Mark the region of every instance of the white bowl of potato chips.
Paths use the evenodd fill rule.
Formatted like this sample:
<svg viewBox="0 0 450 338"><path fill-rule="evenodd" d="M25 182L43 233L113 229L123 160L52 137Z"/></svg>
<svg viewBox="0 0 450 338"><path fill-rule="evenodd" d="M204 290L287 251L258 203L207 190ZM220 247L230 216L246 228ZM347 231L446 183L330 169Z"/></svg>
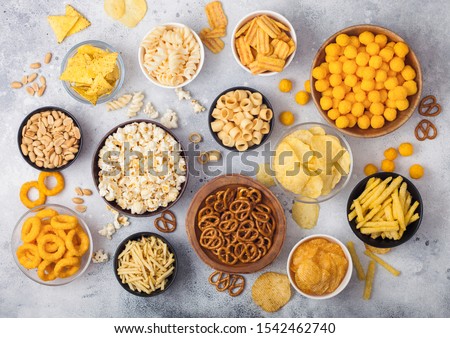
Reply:
<svg viewBox="0 0 450 338"><path fill-rule="evenodd" d="M121 88L124 82L125 68L121 55L111 46L101 41L93 40L88 40L75 45L67 52L62 62L60 80L62 80L63 86L70 96L80 102L94 105L106 102L116 95Z"/></svg>
<svg viewBox="0 0 450 338"><path fill-rule="evenodd" d="M288 129L279 139L275 148L275 154L272 158L272 167L276 184L289 196L297 201L305 203L319 203L330 199L340 192L347 184L351 175L353 167L353 159L350 147L345 138L333 128L327 125L319 123L302 123Z"/></svg>
<svg viewBox="0 0 450 338"><path fill-rule="evenodd" d="M293 26L285 17L278 13L268 10L260 10L251 13L242 18L235 27L231 39L231 46L233 55L237 63L245 70L253 75L266 76L274 75L284 70L290 64L294 57L297 47L297 40L295 31Z"/></svg>
<svg viewBox="0 0 450 338"><path fill-rule="evenodd" d="M353 265L350 253L345 245L340 241L334 237L322 234L306 236L296 244L292 249L289 255L287 263L287 273L291 284L297 292L306 297L312 299L328 299L337 295L345 289L351 278L353 269Z"/></svg>

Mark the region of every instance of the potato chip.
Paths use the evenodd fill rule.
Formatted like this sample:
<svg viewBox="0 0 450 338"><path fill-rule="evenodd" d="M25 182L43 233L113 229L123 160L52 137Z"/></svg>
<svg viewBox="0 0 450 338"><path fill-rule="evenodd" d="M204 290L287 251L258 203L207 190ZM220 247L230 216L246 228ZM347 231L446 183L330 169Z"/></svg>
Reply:
<svg viewBox="0 0 450 338"><path fill-rule="evenodd" d="M64 40L68 33L72 28L75 24L77 22L78 18L77 16L55 16L51 15L53 16L48 16L48 21L51 27L54 32L57 39L57 42L60 43Z"/></svg>
<svg viewBox="0 0 450 338"><path fill-rule="evenodd" d="M273 176L269 174L270 172L270 164L266 163L262 163L260 164L259 165L258 170L256 174L256 179L261 183L267 187L275 186L275 182Z"/></svg>
<svg viewBox="0 0 450 338"><path fill-rule="evenodd" d="M321 177L319 176L310 176L310 178L304 186L301 191L301 194L306 197L310 198L315 199L321 196L323 185L323 181Z"/></svg>
<svg viewBox="0 0 450 338"><path fill-rule="evenodd" d="M135 27L144 17L147 11L147 4L145 0L125 0L125 11L124 15L117 20L129 28Z"/></svg>
<svg viewBox="0 0 450 338"><path fill-rule="evenodd" d="M111 17L116 20L120 19L125 13L125 0L105 0L104 3L104 9L107 14Z"/></svg>
<svg viewBox="0 0 450 338"><path fill-rule="evenodd" d="M313 134L308 130L305 130L301 129L294 132L289 135L290 136L297 138L307 145L311 146Z"/></svg>
<svg viewBox="0 0 450 338"><path fill-rule="evenodd" d="M289 280L287 275L271 272L266 272L257 278L252 287L252 300L265 311L268 312L275 312L282 308L286 304L288 303L291 297L291 289Z"/></svg>
<svg viewBox="0 0 450 338"><path fill-rule="evenodd" d="M75 9L75 8L68 4L66 4L66 10L65 12L66 16L74 16L78 17L78 19L75 24L69 31L66 36L67 37L76 33L80 32L80 31L85 29L91 25L90 21L88 20Z"/></svg>
<svg viewBox="0 0 450 338"><path fill-rule="evenodd" d="M293 205L292 210L292 216L294 220L301 228L306 229L311 229L316 226L319 215L320 208L319 204L307 203L296 202L295 201Z"/></svg>
<svg viewBox="0 0 450 338"><path fill-rule="evenodd" d="M277 146L274 162L274 168L276 175L277 180L279 181L282 186L296 194L300 194L304 186L307 182L309 180L309 176L307 176L304 169L301 165L300 161L296 155L294 151L287 142L282 142Z"/></svg>
<svg viewBox="0 0 450 338"><path fill-rule="evenodd" d="M326 135L326 134L325 130L322 127L318 126L314 126L316 127L312 127L308 130L314 135Z"/></svg>
<svg viewBox="0 0 450 338"><path fill-rule="evenodd" d="M299 139L291 135L290 135L284 139L284 142L287 142L294 152L302 164L307 163L311 158L312 152L310 147Z"/></svg>
<svg viewBox="0 0 450 338"><path fill-rule="evenodd" d="M219 38L207 38L206 35L211 32L211 29L207 28L205 28L200 31L200 38L206 47L212 52L216 54L220 52L224 47L224 42Z"/></svg>

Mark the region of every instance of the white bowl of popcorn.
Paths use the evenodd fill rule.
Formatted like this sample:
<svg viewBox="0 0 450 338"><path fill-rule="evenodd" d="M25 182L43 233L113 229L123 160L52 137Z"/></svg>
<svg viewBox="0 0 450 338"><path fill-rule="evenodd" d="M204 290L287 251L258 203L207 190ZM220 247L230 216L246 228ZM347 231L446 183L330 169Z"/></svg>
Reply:
<svg viewBox="0 0 450 338"><path fill-rule="evenodd" d="M99 144L93 158L92 169L93 178L100 195L110 207L128 216L141 217L150 217L170 208L180 199L186 188L188 177L188 165L185 153L180 142L167 128L156 122L149 120L142 119L140 120L128 121L117 126L105 135Z"/></svg>
<svg viewBox="0 0 450 338"><path fill-rule="evenodd" d="M201 71L204 61L204 48L200 38L194 31L185 25L178 23L168 23L152 28L144 37L139 47L138 58L141 70L147 79L154 84L163 88L178 88L186 85L193 81Z"/></svg>

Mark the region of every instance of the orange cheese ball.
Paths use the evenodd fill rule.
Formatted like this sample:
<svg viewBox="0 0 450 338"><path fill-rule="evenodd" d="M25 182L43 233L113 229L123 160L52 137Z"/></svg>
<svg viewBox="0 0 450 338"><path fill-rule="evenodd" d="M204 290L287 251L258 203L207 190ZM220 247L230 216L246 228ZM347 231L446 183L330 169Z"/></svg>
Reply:
<svg viewBox="0 0 450 338"><path fill-rule="evenodd" d="M345 116L349 121L348 129L349 128L351 128L355 126L357 122L357 118L354 115L350 114L346 114Z"/></svg>
<svg viewBox="0 0 450 338"><path fill-rule="evenodd" d="M293 124L295 120L295 118L292 112L288 111L287 111L280 113L279 118L280 122L284 125L289 126Z"/></svg>
<svg viewBox="0 0 450 338"><path fill-rule="evenodd" d="M306 80L304 83L304 88L306 92L311 93L311 91L310 80Z"/></svg>
<svg viewBox="0 0 450 338"><path fill-rule="evenodd" d="M341 116L337 118L335 122L336 126L341 129L344 129L348 127L350 122L349 123L349 119L345 116Z"/></svg>
<svg viewBox="0 0 450 338"><path fill-rule="evenodd" d="M394 172L395 170L395 163L393 161L386 159L384 159L381 163L381 170L385 172Z"/></svg>
<svg viewBox="0 0 450 338"><path fill-rule="evenodd" d="M365 114L359 117L358 116L357 124L360 129L367 129L369 128L371 123L370 118L366 115Z"/></svg>
<svg viewBox="0 0 450 338"><path fill-rule="evenodd" d="M399 146L398 150L400 154L400 155L405 156L411 156L414 152L414 148L412 144L410 143L403 143Z"/></svg>
<svg viewBox="0 0 450 338"><path fill-rule="evenodd" d="M420 179L424 174L424 168L419 164L415 164L411 166L409 170L410 177L414 179Z"/></svg>
<svg viewBox="0 0 450 338"><path fill-rule="evenodd" d="M295 95L295 99L296 103L300 104L301 105L306 105L309 101L310 97L308 93L305 91L300 91Z"/></svg>
<svg viewBox="0 0 450 338"><path fill-rule="evenodd" d="M378 172L378 168L373 164L367 164L364 168L364 173L367 177L368 176L372 175Z"/></svg>
<svg viewBox="0 0 450 338"><path fill-rule="evenodd" d="M372 42L374 42L375 38L374 34L372 32L368 31L363 31L359 36L359 40L361 43L362 44L367 45L371 43Z"/></svg>
<svg viewBox="0 0 450 338"><path fill-rule="evenodd" d="M389 148L384 151L384 155L386 159L393 161L397 158L397 153L396 149L391 147L392 148Z"/></svg>
<svg viewBox="0 0 450 338"><path fill-rule="evenodd" d="M315 90L321 93L319 104L322 110L327 111L328 117L333 120L339 128L350 128L356 125L361 129L376 128L381 128L387 123L394 121L398 117L398 112L408 109L409 105L408 97L417 93L417 84L414 80L417 75L415 70L411 65L405 64L405 56L410 52L407 43L390 41L385 34L375 34L369 31L365 31L357 36L350 36L346 34L339 34L334 42L325 47L325 62L312 70Z"/></svg>
<svg viewBox="0 0 450 338"><path fill-rule="evenodd" d="M339 117L341 116L339 112L336 108L331 108L333 109L328 110L327 115L331 120L335 120Z"/></svg>

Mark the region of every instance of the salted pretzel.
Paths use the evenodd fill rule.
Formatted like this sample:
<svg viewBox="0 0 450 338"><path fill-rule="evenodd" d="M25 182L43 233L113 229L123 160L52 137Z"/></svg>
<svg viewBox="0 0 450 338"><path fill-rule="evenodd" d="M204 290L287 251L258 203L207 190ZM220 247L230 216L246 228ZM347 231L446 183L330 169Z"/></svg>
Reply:
<svg viewBox="0 0 450 338"><path fill-rule="evenodd" d="M219 230L213 227L207 227L202 233L200 237L200 243L204 248L211 249L217 249L223 245L224 239Z"/></svg>
<svg viewBox="0 0 450 338"><path fill-rule="evenodd" d="M162 212L160 217L156 218L154 222L154 226L160 231L164 233L170 233L175 231L177 227L177 224L176 217L171 211L167 210L166 210Z"/></svg>
<svg viewBox="0 0 450 338"><path fill-rule="evenodd" d="M438 133L437 129L433 123L428 120L424 119L419 122L415 129L415 136L419 141L423 141L427 139L433 140L437 137Z"/></svg>
<svg viewBox="0 0 450 338"><path fill-rule="evenodd" d="M428 95L423 98L420 102L418 111L420 115L428 117L434 117L440 114L441 112L441 108L440 104L437 103L436 98L436 97L432 95Z"/></svg>
<svg viewBox="0 0 450 338"><path fill-rule="evenodd" d="M231 281L228 290L230 296L234 297L238 296L242 293L245 288L245 278L241 275L232 274L231 277Z"/></svg>
<svg viewBox="0 0 450 338"><path fill-rule="evenodd" d="M215 271L210 275L208 280L210 284L215 285L217 291L222 292L226 290L230 287L230 276L228 273L224 273L219 271Z"/></svg>

